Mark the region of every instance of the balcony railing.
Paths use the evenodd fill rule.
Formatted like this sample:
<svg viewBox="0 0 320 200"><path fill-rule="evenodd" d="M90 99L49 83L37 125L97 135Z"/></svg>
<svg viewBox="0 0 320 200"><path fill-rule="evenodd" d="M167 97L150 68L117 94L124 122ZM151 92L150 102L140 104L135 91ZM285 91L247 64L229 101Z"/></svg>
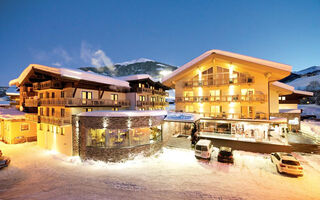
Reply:
<svg viewBox="0 0 320 200"><path fill-rule="evenodd" d="M230 78L226 77L220 78L217 77L217 78L195 81L190 81L184 82L184 87L193 87L212 86L218 86L234 84L250 84L254 82L254 77L246 77Z"/></svg>
<svg viewBox="0 0 320 200"><path fill-rule="evenodd" d="M168 104L168 102L159 102L145 101L137 101L137 105L138 107L147 106L167 106Z"/></svg>
<svg viewBox="0 0 320 200"><path fill-rule="evenodd" d="M254 95L235 95L217 96L201 96L183 97L176 97L176 102L188 102L195 103L208 102L265 102L266 98L266 95L262 94L258 94Z"/></svg>
<svg viewBox="0 0 320 200"><path fill-rule="evenodd" d="M33 90L37 90L50 89L61 89L62 86L60 81L53 81L49 80L49 81L40 82L39 84L39 82L33 83Z"/></svg>
<svg viewBox="0 0 320 200"><path fill-rule="evenodd" d="M203 117L207 117L219 119L268 119L265 117L267 117L266 113L260 112L248 114L240 113L227 113L223 112L219 113L201 112L193 112L199 114Z"/></svg>
<svg viewBox="0 0 320 200"><path fill-rule="evenodd" d="M48 106L91 106L111 106L118 107L122 106L125 107L130 106L130 102L127 100L120 100L116 101L107 99L91 99L71 98L48 98L46 99L26 99L25 102L25 106L27 107Z"/></svg>
<svg viewBox="0 0 320 200"><path fill-rule="evenodd" d="M27 120L38 123L39 121L40 123L40 119L38 115L39 114L34 113L28 113L25 115Z"/></svg>
<svg viewBox="0 0 320 200"><path fill-rule="evenodd" d="M39 116L40 122L42 123L46 123L56 125L62 126L61 125L71 124L71 118L69 117L60 118L51 116Z"/></svg>
<svg viewBox="0 0 320 200"><path fill-rule="evenodd" d="M144 92L149 93L156 94L164 96L169 96L169 93L167 92L154 89L146 88L137 88L137 93L141 93Z"/></svg>

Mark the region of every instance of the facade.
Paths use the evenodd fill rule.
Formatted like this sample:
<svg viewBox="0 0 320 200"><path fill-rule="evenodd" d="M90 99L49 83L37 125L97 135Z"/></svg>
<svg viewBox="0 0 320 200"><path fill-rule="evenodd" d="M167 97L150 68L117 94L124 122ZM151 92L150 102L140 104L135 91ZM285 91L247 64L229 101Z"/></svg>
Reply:
<svg viewBox="0 0 320 200"><path fill-rule="evenodd" d="M27 119L37 123L37 141L38 145L44 148L58 151L67 155L73 155L72 142L73 142L72 133L72 116L84 112L107 110L113 111L126 110L138 107L136 101L132 101L130 93L136 88L131 87L129 82L124 80L71 69L50 67L36 64L32 64L27 67L17 79L10 81L9 85L16 85L20 90L20 97L19 106L20 110L26 112ZM164 89L168 87L160 85L154 88L158 88ZM159 109L161 108L149 106L149 109ZM162 93L158 96L165 97L165 93Z"/></svg>
<svg viewBox="0 0 320 200"><path fill-rule="evenodd" d="M25 113L19 111L13 108L0 108L0 140L8 144L14 144L33 141L36 141L37 137L37 124L33 122L27 120L25 116Z"/></svg>
<svg viewBox="0 0 320 200"><path fill-rule="evenodd" d="M142 153L149 155L159 150L168 139L168 134L164 131L162 129L163 120L167 113L166 111L140 111L120 111L116 112L112 111L98 111L81 113L73 117L73 146L74 152L78 152L81 158L85 159L89 159L109 161L120 161L124 159L127 159L134 154Z"/></svg>
<svg viewBox="0 0 320 200"><path fill-rule="evenodd" d="M20 92L19 92L17 87L9 87L6 91L6 95L9 97L10 101L10 106L12 107L16 107L14 108L19 109L20 102L19 104L20 97Z"/></svg>
<svg viewBox="0 0 320 200"><path fill-rule="evenodd" d="M176 70L171 74L163 78L162 83L169 87L175 88L176 112L187 112L200 114L202 118L200 121L199 131L203 134L223 134L269 141L270 137L270 129L280 131L284 130L282 126L283 121L276 120L271 118L273 113L279 113L279 96L284 94L282 89L273 84L291 73L291 66L229 52L218 50L210 50L189 62ZM281 135L284 133L280 132L276 135Z"/></svg>

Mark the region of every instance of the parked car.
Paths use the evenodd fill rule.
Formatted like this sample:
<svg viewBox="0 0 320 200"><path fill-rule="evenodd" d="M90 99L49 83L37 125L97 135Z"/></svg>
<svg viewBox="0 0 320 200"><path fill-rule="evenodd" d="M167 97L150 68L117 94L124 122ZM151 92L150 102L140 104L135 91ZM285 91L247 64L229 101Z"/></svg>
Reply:
<svg viewBox="0 0 320 200"><path fill-rule="evenodd" d="M234 161L233 155L232 148L228 147L220 147L218 155L218 162L220 162L233 163Z"/></svg>
<svg viewBox="0 0 320 200"><path fill-rule="evenodd" d="M211 158L211 154L213 150L213 146L210 140L202 139L201 139L196 143L195 148L195 157L198 158L202 158L210 160Z"/></svg>
<svg viewBox="0 0 320 200"><path fill-rule="evenodd" d="M8 166L11 160L10 159L10 158L3 156L1 149L0 152L0 169L1 169Z"/></svg>
<svg viewBox="0 0 320 200"><path fill-rule="evenodd" d="M278 152L274 153L271 153L271 160L276 166L278 172L281 173L285 173L297 176L303 176L303 168L298 160L292 155L288 153L285 153Z"/></svg>

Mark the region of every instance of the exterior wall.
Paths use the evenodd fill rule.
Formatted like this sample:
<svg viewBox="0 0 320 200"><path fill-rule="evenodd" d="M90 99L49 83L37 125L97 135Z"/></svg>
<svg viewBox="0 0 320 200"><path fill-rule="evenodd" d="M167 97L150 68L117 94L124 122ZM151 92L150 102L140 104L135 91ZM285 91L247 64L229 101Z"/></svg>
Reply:
<svg viewBox="0 0 320 200"><path fill-rule="evenodd" d="M36 141L37 134L36 133L36 123L28 121L23 120L25 119L20 119L18 120L3 120L1 123L1 134L3 141L9 144L13 144L30 141ZM21 130L21 125L25 125L23 124L28 124L29 128L28 130Z"/></svg>
<svg viewBox="0 0 320 200"><path fill-rule="evenodd" d="M228 84L217 86L208 86L185 88L185 82L192 80L193 77L198 76L203 77L199 74L211 67L217 66L222 67L226 69L230 69L230 62L224 61L215 61L211 60L207 62L200 65L198 69L194 69L193 71L186 73L184 77L175 83L176 101L176 111L191 112L186 109L187 106L193 107L193 112L210 114L211 106L217 105L222 107L222 112L228 113L241 114L241 106L252 106L255 113L264 113L265 117L263 118L268 118L268 77L264 74L253 71L248 71L245 67L240 64L232 63L233 71L249 75L254 78L254 83L232 84ZM184 97L187 92L192 92L194 97L200 96L206 97L210 96L210 91L215 90L220 90L220 96L237 95L241 95L241 89L254 89L254 95L259 94L264 95L264 101L246 101L234 100L222 102L223 101L205 102L177 102L177 97ZM278 102L278 98L272 97L271 101L274 102L274 101ZM230 118L240 118L240 116L234 116ZM216 70L212 73L215 74Z"/></svg>
<svg viewBox="0 0 320 200"><path fill-rule="evenodd" d="M270 113L279 113L279 96L278 92L272 89L270 89Z"/></svg>
<svg viewBox="0 0 320 200"><path fill-rule="evenodd" d="M128 129L128 117L95 117L73 116L73 127L72 125L73 133L73 155L79 155L83 159L92 159L97 160L110 161L114 162L119 161L126 159L129 159L132 154L142 153L147 156L152 154L161 149L163 143L167 141L169 137L164 133L162 133L162 141L153 143L140 145L136 146L120 147L109 148L105 147L101 147L87 146L87 136L89 129ZM163 120L164 116L149 117L145 116L146 117L130 117L130 126L132 129L137 128L155 126L161 125Z"/></svg>
<svg viewBox="0 0 320 200"><path fill-rule="evenodd" d="M50 124L42 123L38 123L37 128L37 138L38 136L37 144L41 147L49 150L53 150L64 154L70 156L72 156L72 129L71 125L63 126L55 126ZM62 135L61 129L63 129L63 133ZM40 127L40 126L42 126L42 131Z"/></svg>
<svg viewBox="0 0 320 200"><path fill-rule="evenodd" d="M279 104L279 109L298 109L298 104Z"/></svg>

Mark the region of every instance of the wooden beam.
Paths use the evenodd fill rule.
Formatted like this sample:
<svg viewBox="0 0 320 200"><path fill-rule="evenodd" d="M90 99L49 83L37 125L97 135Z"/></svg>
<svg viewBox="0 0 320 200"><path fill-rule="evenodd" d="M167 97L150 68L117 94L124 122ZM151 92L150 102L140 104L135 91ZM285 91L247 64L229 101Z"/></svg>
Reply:
<svg viewBox="0 0 320 200"><path fill-rule="evenodd" d="M74 99L78 86L78 82L75 82L74 84L75 88L73 93L73 97Z"/></svg>

